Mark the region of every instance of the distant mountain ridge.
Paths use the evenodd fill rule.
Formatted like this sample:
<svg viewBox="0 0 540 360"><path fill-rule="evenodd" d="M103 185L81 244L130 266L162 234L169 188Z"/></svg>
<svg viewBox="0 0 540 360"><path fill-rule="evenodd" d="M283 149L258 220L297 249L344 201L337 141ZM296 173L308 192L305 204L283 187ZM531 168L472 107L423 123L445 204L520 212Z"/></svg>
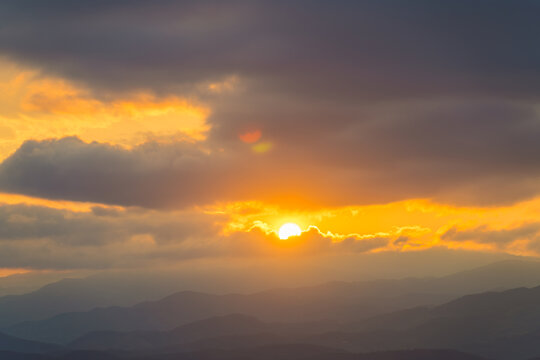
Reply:
<svg viewBox="0 0 540 360"><path fill-rule="evenodd" d="M48 342L67 343L89 332L98 331L169 330L181 325L215 316L221 316L233 313L241 313L267 321L301 322L312 321L358 321L375 315L421 305L440 304L471 291L477 292L507 287L512 283L523 284L540 283L540 263L534 262L505 261L464 272L440 278L388 280L352 283L336 282L316 286L290 289L277 289L246 295L241 294L213 295L188 291L183 291L166 297L157 301L148 301L129 307L116 307L98 308L84 312L64 313L45 320L25 322L3 329L7 333L24 338Z"/></svg>
<svg viewBox="0 0 540 360"><path fill-rule="evenodd" d="M183 344L202 339L212 337L228 335L245 335L268 331L270 327L266 324L255 318L240 314L233 314L224 316L210 318L187 324L176 328L170 331L144 331L120 332L106 331L92 332L82 336L69 344L70 348L86 350L134 350L151 349L172 347Z"/></svg>
<svg viewBox="0 0 540 360"><path fill-rule="evenodd" d="M242 348L251 343L259 345L273 345L291 343L300 343L318 345L355 352L372 352L386 350L401 350L415 348L455 349L492 359L518 360L540 356L540 286L535 288L520 288L499 292L489 292L465 296L438 306L414 308L373 317L362 321L344 324L334 324L334 329L326 330L322 328L309 335L309 324L268 324L244 315L232 315L209 319L180 327L170 332L135 332L119 334L90 333L75 341L71 346L89 349L101 349L134 350L133 344L145 343L146 349L167 348L179 351L210 349L221 350ZM287 326L297 326L296 331L291 331Z"/></svg>
<svg viewBox="0 0 540 360"><path fill-rule="evenodd" d="M520 288L499 292L489 292L465 296L442 305L431 307L420 307L381 315L361 321L344 325L340 330L317 335L311 338L310 342L343 348L352 351L377 351L382 349L429 348L451 348L486 356L496 359L525 359L540 355L540 287L530 288Z"/></svg>
<svg viewBox="0 0 540 360"><path fill-rule="evenodd" d="M105 277L101 276L92 276L85 278L68 278L46 285L35 291L20 295L8 295L0 297L0 328L4 328L23 321L42 320L62 313L74 311L87 311L100 306L130 306L149 299L148 294L152 294L151 298L160 298L176 291L168 290L169 286L147 282L143 285L134 278L130 279L118 276Z"/></svg>
<svg viewBox="0 0 540 360"><path fill-rule="evenodd" d="M53 351L61 349L62 347L51 344L26 340L14 337L6 334L0 333L0 351L22 352L25 353L41 353Z"/></svg>

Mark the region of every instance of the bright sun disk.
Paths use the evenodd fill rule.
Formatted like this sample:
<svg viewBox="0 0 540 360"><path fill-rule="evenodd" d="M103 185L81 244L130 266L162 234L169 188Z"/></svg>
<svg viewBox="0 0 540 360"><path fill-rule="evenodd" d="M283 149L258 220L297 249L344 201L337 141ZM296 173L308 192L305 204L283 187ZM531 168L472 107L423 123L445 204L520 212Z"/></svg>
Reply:
<svg viewBox="0 0 540 360"><path fill-rule="evenodd" d="M279 238L283 240L287 239L292 236L298 236L301 234L301 230L299 226L297 224L293 223L284 223L280 228L278 234Z"/></svg>

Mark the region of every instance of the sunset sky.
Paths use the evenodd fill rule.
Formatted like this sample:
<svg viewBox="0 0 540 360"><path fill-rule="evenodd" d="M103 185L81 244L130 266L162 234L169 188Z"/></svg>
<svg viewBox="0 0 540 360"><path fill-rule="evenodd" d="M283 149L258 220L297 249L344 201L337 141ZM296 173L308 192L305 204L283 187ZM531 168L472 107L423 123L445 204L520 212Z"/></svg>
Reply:
<svg viewBox="0 0 540 360"><path fill-rule="evenodd" d="M328 279L362 267L362 256L371 254L432 256L454 262L457 256L540 256L540 67L538 1L477 1L269 1L67 1L9 0L0 2L0 277L18 273L174 268L204 262L235 264L272 260L284 263L312 264L297 271L313 271L315 265L333 263ZM277 232L284 223L298 224L302 234L281 240Z"/></svg>

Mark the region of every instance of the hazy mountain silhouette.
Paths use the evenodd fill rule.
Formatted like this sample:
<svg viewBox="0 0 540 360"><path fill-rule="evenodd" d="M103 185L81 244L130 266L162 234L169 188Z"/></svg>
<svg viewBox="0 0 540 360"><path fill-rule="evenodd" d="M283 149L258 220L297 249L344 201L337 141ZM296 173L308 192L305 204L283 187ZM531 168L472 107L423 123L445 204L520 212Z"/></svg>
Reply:
<svg viewBox="0 0 540 360"><path fill-rule="evenodd" d="M383 349L430 348L452 348L502 359L523 359L534 356L540 355L540 287L530 289L521 288L498 292L490 292L466 296L439 306L416 308L373 317L366 320L345 325L340 330L314 336L309 340L314 343L338 347L354 351L375 351Z"/></svg>
<svg viewBox="0 0 540 360"><path fill-rule="evenodd" d="M526 359L531 357L535 357L535 359L540 359L540 331L536 331L525 334L505 337L492 340L481 343L470 344L462 347L465 350L469 350L486 356L495 359Z"/></svg>
<svg viewBox="0 0 540 360"><path fill-rule="evenodd" d="M364 319L375 315L420 305L439 304L471 291L482 291L509 287L513 284L540 284L540 262L504 261L469 271L440 278L388 280L350 283L344 282L334 282L317 286L287 289L277 289L246 295L240 294L214 295L185 291L177 293L160 300L144 302L130 307L119 307L97 308L90 311L80 312L64 313L45 320L25 322L6 328L5 331L16 336L41 341L63 343L69 342L89 332L98 331L168 330L184 324L215 316L221 316L233 313L241 313L259 318L264 321L300 322L313 321L349 321ZM1 306L2 312L8 312L10 308ZM37 301L35 307L43 307ZM26 306L34 303L29 300Z"/></svg>
<svg viewBox="0 0 540 360"><path fill-rule="evenodd" d="M466 296L440 306L416 308L378 316L363 321L340 326L340 330L320 333L322 328L316 329L310 328L310 324L268 324L244 315L232 315L208 319L183 326L168 332L136 332L122 333L104 332L90 333L76 340L71 346L86 349L117 349L121 350L164 349L179 351L239 349L251 345L272 345L292 343L306 343L319 344L351 351L373 351L418 348L451 348L487 356L497 359L524 359L540 354L540 286L532 289L521 288L500 292L491 292Z"/></svg>
<svg viewBox="0 0 540 360"><path fill-rule="evenodd" d="M255 318L239 314L226 315L228 316L215 317L199 321L181 326L171 331L149 331L117 332L105 331L89 333L77 339L68 346L73 348L98 350L133 350L163 348L170 347L202 339L227 335L241 335L258 333L271 330L271 326L262 322Z"/></svg>
<svg viewBox="0 0 540 360"><path fill-rule="evenodd" d="M0 334L0 351L5 351L31 353L41 353L50 351L59 350L61 347L51 344L45 343L27 340L22 339L1 333Z"/></svg>
<svg viewBox="0 0 540 360"><path fill-rule="evenodd" d="M100 306L130 306L142 301L161 298L177 291L177 282L166 274L160 279L155 278L145 279L123 275L110 275L106 276L93 276L85 278L74 279L68 278L47 285L33 292L21 295L9 295L0 297L0 328L10 326L23 321L38 320L45 319L58 314L74 311L87 311Z"/></svg>
<svg viewBox="0 0 540 360"><path fill-rule="evenodd" d="M465 296L445 304L433 307L421 307L378 316L346 326L350 329L361 330L400 330L414 328L418 330L425 329L448 329L454 327L467 327L467 332L461 331L456 336L479 339L497 336L509 336L521 334L540 329L540 287L533 288L520 288L499 292L489 292Z"/></svg>

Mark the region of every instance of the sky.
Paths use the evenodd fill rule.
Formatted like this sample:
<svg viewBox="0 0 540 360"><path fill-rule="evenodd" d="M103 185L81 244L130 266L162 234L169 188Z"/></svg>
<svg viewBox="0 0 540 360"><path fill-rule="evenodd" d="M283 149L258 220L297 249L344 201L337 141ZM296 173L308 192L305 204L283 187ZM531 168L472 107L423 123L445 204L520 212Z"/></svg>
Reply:
<svg viewBox="0 0 540 360"><path fill-rule="evenodd" d="M538 45L540 4L535 1L390 1L261 1L116 1L5 0L0 7L0 277L25 273L59 273L127 270L147 271L211 263L217 274L221 266L272 262L295 272L313 274L312 279L352 278L377 262L370 259L379 254L384 265L395 263L396 274L404 271L398 257L452 263L518 256L540 257L540 49ZM299 225L302 234L283 240L278 237L279 227L288 221ZM419 273L431 274L429 266Z"/></svg>

